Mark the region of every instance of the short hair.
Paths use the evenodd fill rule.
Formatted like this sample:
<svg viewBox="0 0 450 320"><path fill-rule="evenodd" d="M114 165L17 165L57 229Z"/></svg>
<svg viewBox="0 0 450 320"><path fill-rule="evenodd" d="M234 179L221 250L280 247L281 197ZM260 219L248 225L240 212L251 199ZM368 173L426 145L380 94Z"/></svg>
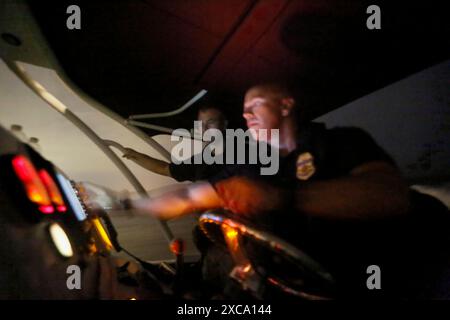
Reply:
<svg viewBox="0 0 450 320"><path fill-rule="evenodd" d="M279 98L292 98L296 101L298 101L293 89L292 88L289 84L285 83L275 82L264 82L251 86L247 91L247 92L253 89L258 88L270 92L274 94Z"/></svg>
<svg viewBox="0 0 450 320"><path fill-rule="evenodd" d="M207 103L209 104L203 104L198 107L198 112L203 112L209 110L216 110L222 114L223 116L223 112L221 108L211 103Z"/></svg>
<svg viewBox="0 0 450 320"><path fill-rule="evenodd" d="M268 91L277 95L277 98L293 98L295 102L294 107L292 110L292 116L296 118L300 122L304 122L304 110L299 109L299 101L298 96L296 92L293 88L293 86L287 83L279 82L264 82L251 86L247 91L247 92L252 89L257 88L263 89Z"/></svg>

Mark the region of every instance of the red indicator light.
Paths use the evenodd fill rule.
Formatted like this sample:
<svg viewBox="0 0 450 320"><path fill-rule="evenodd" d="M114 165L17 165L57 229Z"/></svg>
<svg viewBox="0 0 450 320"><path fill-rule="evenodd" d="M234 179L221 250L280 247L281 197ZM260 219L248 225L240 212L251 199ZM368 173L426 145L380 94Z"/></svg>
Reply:
<svg viewBox="0 0 450 320"><path fill-rule="evenodd" d="M65 212L67 211L67 207L64 205L58 205L57 207L57 211L60 212Z"/></svg>
<svg viewBox="0 0 450 320"><path fill-rule="evenodd" d="M170 248L171 252L175 254L175 255L179 255L183 253L185 249L185 245L183 240L179 239L174 239L170 244Z"/></svg>
<svg viewBox="0 0 450 320"><path fill-rule="evenodd" d="M51 205L41 205L43 206L39 206L39 211L40 211L45 214L50 214L54 213L54 207Z"/></svg>
<svg viewBox="0 0 450 320"><path fill-rule="evenodd" d="M32 164L25 156L20 155L13 158L12 163L14 170L16 174L23 184L25 188L27 196L29 200L43 207L51 206L51 201L46 189L44 185L38 175L35 168ZM51 211L48 209L43 209L46 211Z"/></svg>

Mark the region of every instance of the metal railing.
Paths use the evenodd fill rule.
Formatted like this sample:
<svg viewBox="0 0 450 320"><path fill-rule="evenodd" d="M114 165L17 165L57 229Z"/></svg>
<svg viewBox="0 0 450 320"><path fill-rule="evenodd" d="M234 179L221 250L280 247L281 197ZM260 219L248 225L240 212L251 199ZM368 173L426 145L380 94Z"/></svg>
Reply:
<svg viewBox="0 0 450 320"><path fill-rule="evenodd" d="M133 115L129 116L129 119L132 120L146 119L155 118L160 118L172 116L179 114L191 106L200 99L207 93L207 92L208 91L203 89L187 102L184 105L177 109L168 112L160 113L143 114L137 115Z"/></svg>

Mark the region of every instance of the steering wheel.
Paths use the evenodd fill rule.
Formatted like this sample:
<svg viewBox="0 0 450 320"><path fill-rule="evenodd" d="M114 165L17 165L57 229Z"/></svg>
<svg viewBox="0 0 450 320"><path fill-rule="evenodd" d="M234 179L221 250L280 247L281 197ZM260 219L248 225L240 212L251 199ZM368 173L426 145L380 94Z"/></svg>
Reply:
<svg viewBox="0 0 450 320"><path fill-rule="evenodd" d="M255 227L249 222L235 216L226 211L216 211L204 212L199 219L199 225L204 234L216 245L225 246L228 250L234 263L234 267L229 276L238 281L244 290L250 291L255 297L260 298L269 290L276 288L289 295L310 300L328 299L332 298L335 285L334 279L330 273L316 261L304 252L279 237Z"/></svg>

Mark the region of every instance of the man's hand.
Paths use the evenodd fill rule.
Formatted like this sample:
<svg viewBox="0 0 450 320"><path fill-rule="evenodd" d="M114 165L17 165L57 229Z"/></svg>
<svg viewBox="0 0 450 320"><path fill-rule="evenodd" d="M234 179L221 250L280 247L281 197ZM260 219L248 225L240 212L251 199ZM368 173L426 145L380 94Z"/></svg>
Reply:
<svg viewBox="0 0 450 320"><path fill-rule="evenodd" d="M125 153L124 151L123 157L130 160L137 160L141 157L141 153L138 152L133 149L129 148L125 148Z"/></svg>
<svg viewBox="0 0 450 320"><path fill-rule="evenodd" d="M285 192L279 188L275 187L263 182L251 180L245 177L238 176L240 177L233 177L216 183L215 188L222 201L225 208L230 210L234 213L244 216L249 217L280 208L284 205L285 197Z"/></svg>
<svg viewBox="0 0 450 320"><path fill-rule="evenodd" d="M190 184L171 192L167 192L155 197L149 198L142 198L131 201L132 207L137 210L137 213L148 215L165 220L176 218L186 214L197 212L202 212L206 210L218 208L222 207L222 203L216 192L209 182L199 182L197 183Z"/></svg>
<svg viewBox="0 0 450 320"><path fill-rule="evenodd" d="M117 192L108 188L88 182L76 182L76 189L79 197L82 202L90 211L103 210L122 210L123 206L121 202L121 199L129 197L129 193L125 190L121 192Z"/></svg>

